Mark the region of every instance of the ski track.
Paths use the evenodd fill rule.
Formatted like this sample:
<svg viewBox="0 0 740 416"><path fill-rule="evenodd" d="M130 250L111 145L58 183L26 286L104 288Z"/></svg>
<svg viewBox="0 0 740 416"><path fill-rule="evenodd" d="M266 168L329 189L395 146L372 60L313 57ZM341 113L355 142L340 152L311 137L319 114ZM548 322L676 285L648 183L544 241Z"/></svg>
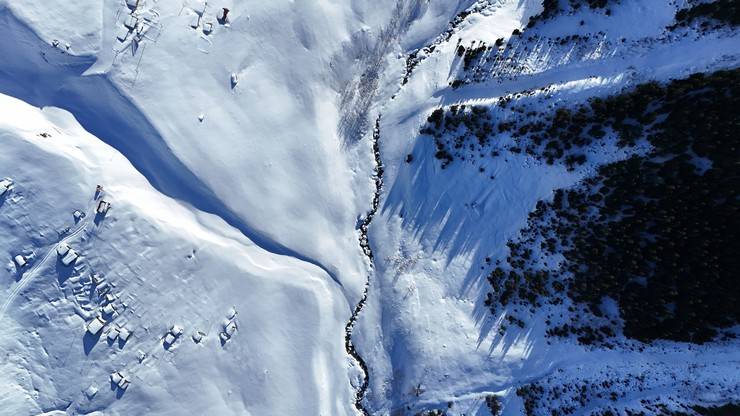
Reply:
<svg viewBox="0 0 740 416"><path fill-rule="evenodd" d="M95 208L99 199L94 199L92 206L85 213L85 217L80 222L74 231L50 246L42 258L33 265L27 272L22 275L21 279L5 300L0 308L0 321L4 318L7 311L10 306L20 293L34 278L43 268L48 259L55 253L58 246L63 243L68 243L83 232L94 218ZM68 266L73 268L73 265Z"/></svg>

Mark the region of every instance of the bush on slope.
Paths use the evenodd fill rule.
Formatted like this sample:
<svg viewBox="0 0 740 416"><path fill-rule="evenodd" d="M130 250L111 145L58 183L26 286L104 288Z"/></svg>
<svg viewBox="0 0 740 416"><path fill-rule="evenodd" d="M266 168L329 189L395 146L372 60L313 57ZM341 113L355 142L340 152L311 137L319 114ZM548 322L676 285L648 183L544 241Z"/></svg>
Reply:
<svg viewBox="0 0 740 416"><path fill-rule="evenodd" d="M514 301L533 305L544 297L557 304L562 294L587 307L593 316L602 317L601 305L605 297L617 300L625 336L644 341L659 339L705 342L717 335L717 328L726 328L740 321L739 290L736 282L739 246L740 176L737 128L740 123L736 109L740 104L740 70L718 72L707 76L699 74L664 85L653 83L640 86L631 92L589 102L587 111L588 123L617 131L622 145L634 144L644 130L653 149L647 154L603 166L580 186L557 192L552 202L540 202L521 241L510 243L509 267L496 269L488 276L494 290L486 302L492 307ZM588 343L613 335L616 321L599 328L565 325L551 330L552 335L577 334L582 342ZM535 241L546 254L562 253L566 261L553 273L537 269L532 260ZM567 131L573 124L571 119L557 117Z"/></svg>

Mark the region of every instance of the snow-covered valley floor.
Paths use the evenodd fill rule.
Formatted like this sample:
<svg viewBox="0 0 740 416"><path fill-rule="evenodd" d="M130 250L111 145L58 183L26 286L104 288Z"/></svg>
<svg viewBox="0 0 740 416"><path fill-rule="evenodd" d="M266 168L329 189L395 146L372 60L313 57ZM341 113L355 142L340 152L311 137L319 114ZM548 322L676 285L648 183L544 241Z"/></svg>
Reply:
<svg viewBox="0 0 740 416"><path fill-rule="evenodd" d="M619 0L605 10L585 7L527 27L528 20L544 10L539 0L377 0L318 1L204 0L26 1L0 0L0 53L0 181L0 330L0 414L407 415L490 415L490 398L496 396L505 415L552 414L536 400L548 400L555 415L571 406L570 414L683 411L692 403L708 406L740 400L740 350L737 338L697 345L663 340L645 344L619 336L618 347L583 346L573 339L546 336L547 321L566 312L563 304L534 309L523 329L510 324L511 309L492 314L486 304L486 264L508 256L507 242L519 236L538 201L551 200L555 190L576 185L603 165L647 150L647 144L625 150L611 137L587 150L589 161L573 170L513 151L497 158L468 157L441 168L434 143L419 132L435 108L484 106L500 123L515 118L515 105L543 111L617 93L646 81L666 81L695 73L737 68L740 61L740 33L733 25L706 29L697 24L669 31L677 10L696 2ZM495 45L467 63L461 51L481 44ZM515 143L510 133L495 136L505 146Z"/></svg>

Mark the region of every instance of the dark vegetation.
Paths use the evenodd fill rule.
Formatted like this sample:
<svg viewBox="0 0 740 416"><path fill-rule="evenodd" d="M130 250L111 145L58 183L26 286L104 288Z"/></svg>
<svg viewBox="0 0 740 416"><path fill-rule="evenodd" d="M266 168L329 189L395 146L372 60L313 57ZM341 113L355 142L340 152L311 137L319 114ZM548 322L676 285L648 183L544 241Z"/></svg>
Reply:
<svg viewBox="0 0 740 416"><path fill-rule="evenodd" d="M691 409L698 414L704 416L733 416L740 415L740 404L734 403L729 403L722 406L702 407L704 406L692 406Z"/></svg>
<svg viewBox="0 0 740 416"><path fill-rule="evenodd" d="M562 163L572 170L588 161L586 150L596 142L601 141L610 131L619 136L619 146L634 146L659 115L656 111L648 111L648 106L655 101L663 91L656 82L638 86L634 92L604 99L594 99L587 104L574 108L561 107L549 115L528 111L523 107L512 107L511 111L517 116L495 124L488 108L480 106L451 106L446 109L436 109L427 119L427 124L419 132L434 138L437 149L436 157L443 161L442 168L446 167L456 159L464 160L473 158L476 153L482 157L488 155L497 157L502 149L515 153L525 153L540 158L549 164ZM516 141L514 146L490 150L492 133L507 133ZM502 109L508 107L510 97L499 100L498 105Z"/></svg>
<svg viewBox="0 0 740 416"><path fill-rule="evenodd" d="M497 395L488 395L485 399L486 405L491 413L492 416L498 416L502 412L503 408L499 399Z"/></svg>
<svg viewBox="0 0 740 416"><path fill-rule="evenodd" d="M442 168L445 168L457 158L465 159L464 152L469 151L480 150L489 143L489 138L494 132L494 126L491 115L486 107L480 106L467 107L463 106L451 106L447 111L440 108L433 111L427 120L427 125L420 130L421 134L432 136L435 141L436 150L435 157L442 161ZM454 135L454 139L448 139L448 135Z"/></svg>
<svg viewBox="0 0 740 416"><path fill-rule="evenodd" d="M478 3L471 8L459 12L448 24L446 29L433 41L429 44L419 49L413 51L406 57L406 70L401 85L407 84L413 71L418 64L430 54L440 45L448 41L456 30L468 17L485 9L485 3Z"/></svg>
<svg viewBox="0 0 740 416"><path fill-rule="evenodd" d="M740 123L740 69L704 75L698 74L663 85L652 83L642 85L629 92L604 99L594 99L576 110L558 109L551 122L536 128L550 134L544 157L564 159L573 156L557 149L579 148L602 136L607 129L616 132L621 146L633 146L643 135L653 148L646 154L600 167L595 175L572 189L558 190L551 202L540 201L519 241L509 243L510 253L505 264L494 264L488 277L493 289L485 301L492 310L513 303L537 308L545 302L561 304L566 296L574 301L572 323L551 327L549 334L555 336L575 335L581 343L604 342L619 330L616 319L606 316L602 306L605 298L616 300L625 336L642 341L665 339L702 343L716 337L718 330L740 322L740 295L738 254L740 250L740 137L736 132ZM540 267L534 250L537 246L544 255L562 253L566 259L557 268ZM443 126L447 121L440 109L431 120L433 126ZM492 122L484 116L472 127ZM519 318L511 318L512 323L522 326ZM579 324L578 316L588 324ZM482 142L491 138L480 135Z"/></svg>
<svg viewBox="0 0 740 416"><path fill-rule="evenodd" d="M535 32L531 33L515 29L509 39L497 38L492 45L474 41L468 46L458 44L456 52L459 57L463 59L455 78L449 84L454 90L467 84L513 78L532 69L522 62L527 60L532 54L536 54L535 49L547 45L550 49L547 57L541 57L550 60L556 65L564 65L564 55L568 56L567 60L575 60L594 52L596 48L614 47L615 43L624 44L626 39L609 39L606 33L602 31L591 33L575 34L553 37L544 36ZM559 59L554 57L560 55Z"/></svg>
<svg viewBox="0 0 740 416"><path fill-rule="evenodd" d="M606 367L600 377L595 378L588 374L571 376L567 373L558 372L539 381L519 386L515 392L523 402L526 416L584 414L582 409L591 408L586 414L592 415L609 416L625 415L632 416L658 415L665 416L726 416L739 414L740 406L731 403L720 406L706 407L694 404L681 394L650 393L652 386L671 380L685 388L695 391L716 391L717 387L695 384L691 376L670 370L646 367L636 372L625 373ZM638 400L630 400L629 394L638 394L642 397ZM722 390L732 390L734 386L725 386Z"/></svg>
<svg viewBox="0 0 740 416"><path fill-rule="evenodd" d="M434 409L430 410L427 410L416 413L415 416L444 416L447 414L444 410L438 409Z"/></svg>
<svg viewBox="0 0 740 416"><path fill-rule="evenodd" d="M539 14L530 18L527 26L531 28L539 22L552 18L564 12L577 10L583 7L588 7L592 9L605 9L607 15L611 14L610 9L606 9L611 3L618 3L620 0L543 0L543 11Z"/></svg>
<svg viewBox="0 0 740 416"><path fill-rule="evenodd" d="M709 26L708 18L719 22L736 26L740 24L740 3L736 0L717 0L709 3L700 3L688 8L679 10L675 17L676 23L672 28L686 26L696 21L703 21L702 25Z"/></svg>

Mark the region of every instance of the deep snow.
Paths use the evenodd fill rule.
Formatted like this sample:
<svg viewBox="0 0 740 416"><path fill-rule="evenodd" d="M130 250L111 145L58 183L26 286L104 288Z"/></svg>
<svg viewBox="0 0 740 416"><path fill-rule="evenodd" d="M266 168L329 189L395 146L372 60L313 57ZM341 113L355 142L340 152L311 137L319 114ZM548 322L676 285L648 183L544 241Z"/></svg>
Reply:
<svg viewBox="0 0 740 416"><path fill-rule="evenodd" d="M525 155L512 154L493 160L456 161L444 171L436 158L433 141L418 134L433 108L455 104L492 105L501 97L512 97L512 106L524 102L542 111L561 102L578 103L592 96L603 96L647 80L667 80L697 72L736 67L740 61L740 36L731 28L699 35L696 30L666 32L679 3L624 1L612 8L612 17L586 9L574 15L539 25L519 38L509 36L514 29L523 29L532 11L525 2L505 1L468 18L448 40L440 44L416 66L408 82L383 109L381 151L386 168L379 215L370 228L370 240L376 255L376 278L370 288L368 304L359 322L358 348L372 369L368 396L371 412L409 414L426 409L443 409L449 414L489 414L484 401L485 395L500 394L507 415L522 414L522 402L515 394L516 387L554 375L547 383L578 378L595 381L651 371L656 375L647 393L628 392L619 405L633 405L640 398L668 397L676 393L684 402L717 403L738 398L740 358L736 342L700 347L677 343L659 343L638 354L629 351L586 348L572 341L544 338L546 311L539 311L523 331L511 325L503 336L497 332L505 320L506 310L494 317L483 304L487 284L480 270L485 258L504 259L508 253L505 242L516 237L538 200L549 199L555 189L570 186L593 171L597 164L624 158L629 154L613 146L589 149L593 163L569 173L564 166L550 166ZM492 62L478 71L478 80L454 90L448 84L456 78L465 79L456 46L482 40L489 44L502 35L510 44L504 55L512 59ZM593 34L586 46L559 45L553 38L577 32ZM505 110L493 109L497 121L509 116ZM523 40L534 33L542 37L535 44ZM672 383L684 383L690 392L682 391ZM583 415L597 408L576 410ZM411 163L404 162L408 154L414 155ZM506 132L497 138L504 145ZM577 23L582 19L587 22L582 29Z"/></svg>
<svg viewBox="0 0 740 416"><path fill-rule="evenodd" d="M13 191L2 201L2 252L29 254L30 265L19 270L8 262L4 268L3 335L3 408L19 414L65 409L73 413L103 410L108 414L248 413L253 414L335 414L352 412L346 356L341 344L346 305L338 286L319 268L293 258L269 253L258 247L217 218L162 196L117 152L86 133L67 112L53 108L39 110L2 95L0 126L3 144L14 152L3 152L0 176L13 178ZM93 273L101 273L111 286L119 312L112 323L132 329L134 333L124 346L85 335L85 325L100 309L90 282ZM61 239L83 255L72 267L64 267L58 259L55 248ZM237 312L238 332L223 346L217 336L232 306ZM109 388L108 374L120 370L133 382L124 394ZM165 349L161 341L169 326L179 323L186 331L173 347ZM105 217L94 215L96 184L104 185L101 197L113 206ZM199 330L208 334L200 344L191 341L191 335ZM100 391L90 400L82 394L91 385ZM86 211L87 215L75 225L72 211ZM301 383L292 382L297 374L313 375ZM138 353L147 353L140 363Z"/></svg>
<svg viewBox="0 0 740 416"><path fill-rule="evenodd" d="M0 51L10 58L0 66L0 91L44 109L42 113L12 99L4 97L4 152L0 175L14 179L14 191L3 201L3 252L10 258L21 252L29 256L31 268L20 273L8 263L3 292L3 355L17 357L4 363L4 383L3 405L19 414L58 410L79 414L94 410L122 414L158 413L354 414L354 394L363 374L344 350L344 327L364 289L370 266L359 245L357 225L370 207L374 188L371 144L363 139L375 91L381 89L383 69L401 34L413 32L421 40L433 35L461 7L455 1L431 5L419 2L372 4L366 3L218 1L56 2L0 2L0 17L3 22ZM135 332L121 351L84 337L84 324L99 306L90 300L92 272L102 272L128 306L115 324L129 325ZM219 323L232 305L239 311L237 334L222 347L218 343ZM83 254L72 270L60 267L53 246L62 239ZM92 193L99 182L114 205L106 219L94 218ZM109 390L107 378L115 369L133 381L124 395ZM186 333L169 352L160 341L172 324L184 325ZM207 332L206 342L197 345L190 341L191 330ZM227 21L216 21L222 6L231 9ZM72 211L88 213L80 223L73 224ZM408 28L418 16L425 16L423 28ZM82 394L92 385L99 391L91 400ZM70 111L89 134L57 108ZM149 356L138 364L138 349Z"/></svg>
<svg viewBox="0 0 740 416"><path fill-rule="evenodd" d="M418 130L433 108L457 103L490 105L506 94L540 108L611 93L640 82L738 66L740 38L731 28L699 35L695 28L666 32L676 10L687 2L623 0L609 16L586 9L529 30L545 39L532 44L509 37L542 8L537 0L159 1L96 1L0 0L0 50L5 58L0 69L0 175L14 181L12 190L0 199L0 249L5 267L0 282L0 353L0 408L12 415L42 413L324 415L356 414L355 395L369 375L364 407L372 414L413 414L420 410L449 407L448 414L486 414L484 396L500 394L508 416L521 414L523 404L513 391L531 380L550 383L650 372L645 394L628 391L623 405L639 404L640 399L673 394L694 402L713 403L740 397L740 357L736 342L698 346L660 342L642 351L587 349L568 340L545 339L543 323L536 319L524 330L497 334L506 313L493 317L482 304L486 283L478 270L484 256L506 257L505 241L517 235L538 200L550 198L554 189L574 184L602 163L628 156L614 147L592 149L595 162L572 172L520 155L474 165L459 162L441 171L431 143L420 140ZM101 272L117 297L114 324L134 331L126 343L85 335L85 324L101 310L90 279ZM463 75L457 45L503 38L508 42L505 55ZM72 267L63 267L54 250L61 240L83 255ZM594 34L583 46L560 45L554 39L577 31ZM233 307L237 332L223 344L218 337ZM125 392L111 386L109 375L118 370L132 382ZM162 340L172 325L181 325L185 332L167 349ZM380 161L373 156L373 121L379 118ZM105 218L93 214L100 197L113 205ZM377 161L385 167L376 213L373 198L378 190ZM407 74L406 55L418 49L419 63ZM451 28L449 22L465 9L476 11ZM19 271L11 259L22 253L30 264ZM362 228L373 215L366 238L374 257L368 259ZM344 349L354 345L369 374ZM228 21L216 20L222 6L230 9ZM448 85L458 77L468 83L456 90ZM199 343L192 338L200 330L207 335ZM87 214L76 223L75 209Z"/></svg>

